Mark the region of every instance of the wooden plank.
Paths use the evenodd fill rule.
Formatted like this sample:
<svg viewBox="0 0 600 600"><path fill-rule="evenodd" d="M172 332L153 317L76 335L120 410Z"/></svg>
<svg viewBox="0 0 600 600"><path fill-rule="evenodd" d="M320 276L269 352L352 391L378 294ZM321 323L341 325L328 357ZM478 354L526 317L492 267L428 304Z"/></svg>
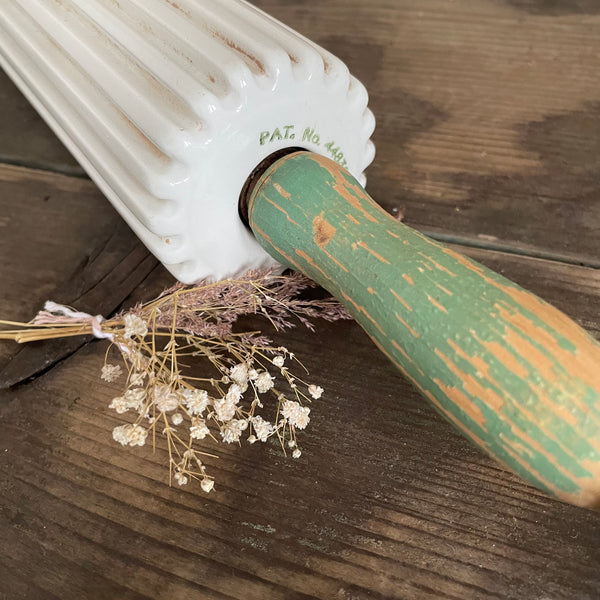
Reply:
<svg viewBox="0 0 600 600"><path fill-rule="evenodd" d="M159 442L155 456L148 447L125 451L111 440L111 430L120 420L106 405L121 388L98 380L106 346L102 341L91 344L30 385L0 394L0 529L8 543L0 546L0 567L19 575L20 586L10 587L27 597L220 598L260 599L289 598L504 598L595 599L600 591L598 514L554 501L526 485L474 449L437 416L375 349L355 324L344 322L334 324L320 323L314 336L296 329L278 339L301 357L327 394L313 406L311 427L302 435L303 455L299 460L284 459L276 444L219 448L220 459L208 462L217 479L216 491L207 496L195 487L168 489L165 446ZM553 301L578 320L593 322L600 293L600 275L597 270L470 248L468 253ZM171 282L159 268L146 283L146 299Z"/></svg>
<svg viewBox="0 0 600 600"><path fill-rule="evenodd" d="M406 223L430 233L449 234L452 239L596 266L600 265L597 234L600 224L600 89L597 78L600 67L600 15L595 2L535 2L531 0L476 0L450 3L446 0L362 2L358 0L333 0L317 3L254 0L256 5L318 42L344 60L354 74L366 84L378 124L374 136L378 156L368 172L368 188L372 196L394 214L404 214Z"/></svg>
<svg viewBox="0 0 600 600"><path fill-rule="evenodd" d="M81 310L110 315L157 263L91 181L47 172L0 164L0 255L5 259L0 262L0 304L3 319L29 321L48 299L77 306ZM69 341L24 347L0 344L0 368L4 369L1 377L5 383L12 383L30 375L80 346L84 340L74 339ZM19 354L19 359L8 363Z"/></svg>
<svg viewBox="0 0 600 600"><path fill-rule="evenodd" d="M28 386L0 395L0 599L195 598L510 598L595 599L600 595L598 515L555 502L526 486L472 448L428 408L352 323L321 324L314 336L298 331L279 339L304 359L327 395L313 407L311 427L303 437L303 457L297 461L285 460L275 445L225 448L212 467L218 479L215 493L205 497L197 488L168 489L164 447L123 451L112 442L110 430L119 420L105 407L120 388L98 381L105 345L96 341ZM379 124L376 136L378 158L369 173L370 192L411 223L447 239L598 266L598 138L600 113L598 7L592 0L537 2L533 0L393 1L328 0L319 3L254 0L259 5L338 54L369 87ZM132 236L89 182L0 168L0 308L19 318L29 318L46 298L75 303L84 310L100 312L105 293L123 297L131 270L117 267L144 250L140 246L114 251L114 243L135 244ZM471 247L467 253L556 304L599 337L600 271ZM20 100L3 112L0 145L8 149L3 160L64 170L64 160L46 131L30 120L12 128L23 108ZM128 301L150 298L171 280L158 267ZM14 347L0 345L0 363L13 355ZM112 282L102 277L114 273L123 275Z"/></svg>

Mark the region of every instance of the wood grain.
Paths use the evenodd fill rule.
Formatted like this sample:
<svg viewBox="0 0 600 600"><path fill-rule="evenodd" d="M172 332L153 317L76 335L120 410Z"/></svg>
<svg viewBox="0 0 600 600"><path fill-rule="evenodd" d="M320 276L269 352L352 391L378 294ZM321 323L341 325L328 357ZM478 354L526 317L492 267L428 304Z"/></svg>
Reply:
<svg viewBox="0 0 600 600"><path fill-rule="evenodd" d="M32 383L0 395L0 599L53 600L255 598L398 599L443 598L478 599L595 600L600 596L600 522L596 514L553 501L518 481L454 433L375 352L361 329L350 323L320 324L316 336L299 330L279 339L302 356L327 395L313 409L300 461L285 460L276 446L227 449L213 467L218 477L216 492L208 497L195 488L169 490L162 449L115 450L109 431L118 421L106 406L120 388L98 382L105 344L90 344ZM598 259L598 137L600 113L598 7L594 0L471 0L467 1L349 0L253 0L258 5L341 56L368 87L378 122L375 138L378 154L369 174L369 191L395 215L444 239L464 241L466 253L554 303L600 339ZM71 277L68 269L94 247L100 250L114 222L105 215L94 221L87 201L99 202L100 196L75 182L56 181L57 204L31 171L19 181L0 186L1 213L16 215L0 232L0 307L12 306L24 319ZM1 82L0 160L63 171L65 153L10 85ZM157 267L126 303L150 298L172 281ZM29 223L36 236L23 237ZM97 294L112 292L99 282Z"/></svg>
<svg viewBox="0 0 600 600"><path fill-rule="evenodd" d="M312 425L303 437L303 456L298 462L283 458L277 445L225 448L211 467L219 479L215 493L208 496L193 488L168 489L164 446L153 456L149 447L126 452L113 444L110 430L120 421L106 406L120 388L98 381L105 345L96 341L29 385L0 395L0 526L5 543L0 545L1 599L106 598L274 598L511 598L594 599L600 589L598 575L600 522L596 514L555 502L522 483L464 441L424 403L386 361L376 357L367 338L354 323L319 324L315 336L298 329L278 338L305 360L314 377L326 388L326 397L313 407ZM600 293L598 271L478 249L459 248L555 302L572 316L592 321ZM156 269L140 294L147 299L172 282L163 269Z"/></svg>
<svg viewBox="0 0 600 600"><path fill-rule="evenodd" d="M303 437L303 456L298 462L283 458L276 445L224 448L210 467L217 477L216 493L206 496L194 488L168 489L165 448L161 443L154 457L149 447L124 452L111 441L111 429L119 420L106 406L120 387L98 382L105 345L96 341L29 386L0 395L0 459L2 508L0 524L9 543L0 546L0 564L28 582L8 587L16 598L65 598L285 598L595 598L600 586L598 578L600 522L596 514L555 502L518 481L455 434L383 360L374 360L370 340L352 323L320 324L316 336L297 329L279 339L301 356L328 394L313 407L311 426ZM573 312L584 312L595 295L578 294L573 283L585 275L553 264L555 285ZM544 286L539 270L522 265L532 259L489 253L487 257L531 287ZM155 287L161 289L165 275L157 272Z"/></svg>
<svg viewBox="0 0 600 600"><path fill-rule="evenodd" d="M46 300L75 305L81 310L110 315L155 266L155 261L91 181L47 172L0 164L0 256L6 258L0 262L0 280L8 283L3 290L1 306L3 319L28 321L40 310ZM74 339L22 347L0 344L0 386L11 385L29 377L77 349L85 340Z"/></svg>

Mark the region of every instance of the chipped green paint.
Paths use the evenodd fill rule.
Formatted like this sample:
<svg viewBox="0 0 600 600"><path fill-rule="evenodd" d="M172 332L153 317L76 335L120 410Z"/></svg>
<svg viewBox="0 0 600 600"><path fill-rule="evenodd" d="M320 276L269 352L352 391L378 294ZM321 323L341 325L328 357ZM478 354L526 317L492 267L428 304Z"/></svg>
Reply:
<svg viewBox="0 0 600 600"><path fill-rule="evenodd" d="M250 203L250 223L259 242L279 261L310 276L342 301L378 345L446 418L459 428L469 439L537 486L569 502L590 507L600 507L600 345L561 312L501 276L435 242L392 218L373 202L355 179L334 162L306 151L284 157L270 167L256 185Z"/></svg>

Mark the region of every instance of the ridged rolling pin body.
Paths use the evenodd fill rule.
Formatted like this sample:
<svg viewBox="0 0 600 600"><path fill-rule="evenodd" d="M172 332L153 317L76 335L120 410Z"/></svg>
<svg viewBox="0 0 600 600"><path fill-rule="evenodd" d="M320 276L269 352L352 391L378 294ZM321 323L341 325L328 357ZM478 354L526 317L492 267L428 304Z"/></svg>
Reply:
<svg viewBox="0 0 600 600"><path fill-rule="evenodd" d="M261 245L281 263L305 273L341 300L379 347L441 413L479 447L509 466L526 480L570 503L600 508L600 345L562 312L498 274L398 222L374 202L354 178L331 159L301 151L277 160L255 184L248 205L249 223Z"/></svg>

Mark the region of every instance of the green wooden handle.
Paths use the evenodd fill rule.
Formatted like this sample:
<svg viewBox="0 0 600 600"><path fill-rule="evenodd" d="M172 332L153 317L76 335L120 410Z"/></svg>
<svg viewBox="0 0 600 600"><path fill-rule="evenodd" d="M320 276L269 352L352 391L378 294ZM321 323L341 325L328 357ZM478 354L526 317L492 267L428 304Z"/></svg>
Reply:
<svg viewBox="0 0 600 600"><path fill-rule="evenodd" d="M477 445L540 488L570 503L600 508L600 345L560 311L503 277L398 222L375 204L356 180L333 161L306 151L283 157L266 170L255 186L248 203L250 225L262 246L279 261L310 276L340 300L383 351L439 411Z"/></svg>

